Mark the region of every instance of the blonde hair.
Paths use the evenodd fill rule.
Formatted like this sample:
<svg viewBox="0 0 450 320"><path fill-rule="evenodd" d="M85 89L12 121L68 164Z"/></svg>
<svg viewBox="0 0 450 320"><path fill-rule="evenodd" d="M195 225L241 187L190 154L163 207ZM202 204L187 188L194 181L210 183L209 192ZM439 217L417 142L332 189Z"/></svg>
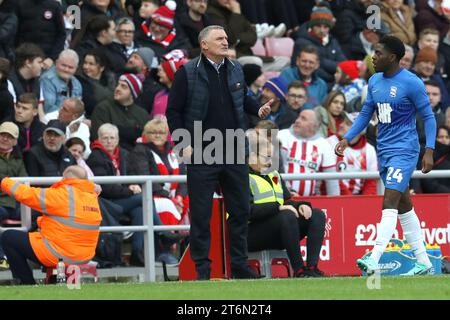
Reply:
<svg viewBox="0 0 450 320"><path fill-rule="evenodd" d="M166 132L170 131L169 130L168 124L166 119L158 118L154 118L146 123L143 129L143 133L144 135L148 134L149 131L156 130L163 130Z"/></svg>

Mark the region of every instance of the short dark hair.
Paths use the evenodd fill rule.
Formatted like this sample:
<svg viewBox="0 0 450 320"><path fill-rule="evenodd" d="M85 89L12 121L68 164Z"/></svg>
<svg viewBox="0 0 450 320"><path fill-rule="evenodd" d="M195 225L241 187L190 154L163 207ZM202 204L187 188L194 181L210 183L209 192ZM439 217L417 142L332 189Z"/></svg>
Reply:
<svg viewBox="0 0 450 320"><path fill-rule="evenodd" d="M86 146L84 142L81 138L77 137L73 137L69 139L68 139L65 144L66 147L69 148L74 145L81 145L83 147L83 151L87 150L86 149Z"/></svg>
<svg viewBox="0 0 450 320"><path fill-rule="evenodd" d="M384 36L380 41L379 43L384 45L384 48L396 55L396 59L398 62L402 59L405 54L405 47L403 42L398 38L394 36Z"/></svg>
<svg viewBox="0 0 450 320"><path fill-rule="evenodd" d="M10 62L8 59L2 58L0 56L0 74L2 75L0 83L2 83L6 82L9 75L10 69Z"/></svg>
<svg viewBox="0 0 450 320"><path fill-rule="evenodd" d="M96 49L90 49L87 51L85 53L83 57L83 63L84 61L85 57L89 55L93 57L95 61L100 67L104 67L106 72L106 70L109 70L110 66L110 62L108 58L104 52L100 49L98 48L94 48Z"/></svg>
<svg viewBox="0 0 450 320"><path fill-rule="evenodd" d="M301 81L297 80L293 80L289 85L288 87L288 91L292 88L300 88L306 91L307 93L307 88Z"/></svg>
<svg viewBox="0 0 450 320"><path fill-rule="evenodd" d="M101 32L109 29L110 27L110 22L114 20L113 19L104 15L96 15L92 17L91 17L87 23L86 28L86 33L93 35L94 37L98 37L99 33Z"/></svg>
<svg viewBox="0 0 450 320"><path fill-rule="evenodd" d="M32 43L22 43L15 51L15 67L18 69L24 66L27 60L33 60L39 57L44 58L45 58L45 55L42 49L38 46Z"/></svg>
<svg viewBox="0 0 450 320"><path fill-rule="evenodd" d="M435 80L430 80L432 79L424 81L424 85L430 85L428 86L438 87L440 90L440 86L439 83Z"/></svg>
<svg viewBox="0 0 450 320"><path fill-rule="evenodd" d="M38 107L38 100L35 94L33 93L24 93L19 96L18 101L20 103L27 104L31 104L33 107L33 109L37 109Z"/></svg>
<svg viewBox="0 0 450 320"><path fill-rule="evenodd" d="M297 56L298 58L301 54L303 52L311 54L315 54L316 55L318 60L320 60L320 54L318 50L315 46L311 45L306 45L308 46L303 47L298 54Z"/></svg>
<svg viewBox="0 0 450 320"><path fill-rule="evenodd" d="M436 136L438 136L439 132L439 130L444 129L442 130L446 130L450 137L450 129L445 126L446 125L442 125L438 127L436 131Z"/></svg>

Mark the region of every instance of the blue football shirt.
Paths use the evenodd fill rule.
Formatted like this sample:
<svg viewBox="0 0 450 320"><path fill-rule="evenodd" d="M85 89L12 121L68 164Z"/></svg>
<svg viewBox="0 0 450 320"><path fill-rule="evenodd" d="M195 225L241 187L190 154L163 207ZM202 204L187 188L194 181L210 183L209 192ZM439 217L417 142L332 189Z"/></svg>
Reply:
<svg viewBox="0 0 450 320"><path fill-rule="evenodd" d="M368 124L375 110L378 118L377 152L379 156L388 153L419 153L419 147L418 136L416 128L416 112L419 112L425 124L426 142L426 147L434 149L436 134L436 122L423 81L406 69L400 68L397 73L389 77L386 76L382 73L376 73L369 80L367 97L360 114L351 128L344 137L346 140L350 141L364 129Z"/></svg>

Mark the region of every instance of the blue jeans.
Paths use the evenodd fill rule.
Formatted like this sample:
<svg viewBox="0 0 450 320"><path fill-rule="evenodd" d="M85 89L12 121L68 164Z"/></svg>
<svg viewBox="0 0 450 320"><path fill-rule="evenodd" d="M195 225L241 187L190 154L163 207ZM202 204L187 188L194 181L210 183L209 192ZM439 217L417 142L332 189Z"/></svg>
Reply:
<svg viewBox="0 0 450 320"><path fill-rule="evenodd" d="M124 214L130 217L132 225L143 225L143 221L142 194L136 194L126 198L115 199L111 199L114 203L122 207ZM143 250L143 242L144 244L143 232L135 232L132 237L132 248L133 252L139 252ZM154 202L153 204L153 217L154 225L160 225L162 224L158 214L156 212Z"/></svg>

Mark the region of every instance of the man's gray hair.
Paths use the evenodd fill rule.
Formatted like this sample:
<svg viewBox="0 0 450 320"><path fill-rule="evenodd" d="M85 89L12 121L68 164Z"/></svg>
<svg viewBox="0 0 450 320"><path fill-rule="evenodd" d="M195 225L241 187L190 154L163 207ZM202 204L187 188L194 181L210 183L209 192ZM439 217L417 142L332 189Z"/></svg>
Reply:
<svg viewBox="0 0 450 320"><path fill-rule="evenodd" d="M224 27L217 25L211 25L206 27L202 30L201 30L198 36L198 43L201 44L201 43L209 34L212 30L224 30Z"/></svg>
<svg viewBox="0 0 450 320"><path fill-rule="evenodd" d="M132 24L133 26L133 30L135 30L135 26L133 20L131 18L127 17L120 17L122 18L118 18L115 23L116 23L116 31L118 31L121 25L126 24Z"/></svg>
<svg viewBox="0 0 450 320"><path fill-rule="evenodd" d="M78 66L79 62L79 57L76 51L75 51L71 49L66 49L62 51L61 52L58 57L58 61L59 60L63 58L67 58L72 59L74 60L76 65Z"/></svg>

